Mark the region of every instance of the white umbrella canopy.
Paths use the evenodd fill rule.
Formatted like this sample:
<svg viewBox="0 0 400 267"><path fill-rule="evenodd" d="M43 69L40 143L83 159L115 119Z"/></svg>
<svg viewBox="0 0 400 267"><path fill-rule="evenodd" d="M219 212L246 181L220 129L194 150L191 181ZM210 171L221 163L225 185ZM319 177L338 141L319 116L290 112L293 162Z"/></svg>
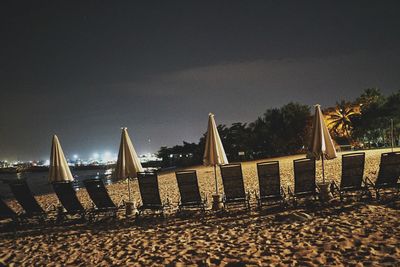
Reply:
<svg viewBox="0 0 400 267"><path fill-rule="evenodd" d="M206 140L205 150L203 158L203 164L206 166L214 166L215 185L216 189L216 193L218 196L218 187L216 173L216 165L229 164L218 132L214 117L214 114L210 113L209 116L207 133Z"/></svg>
<svg viewBox="0 0 400 267"><path fill-rule="evenodd" d="M116 165L114 176L116 180L128 179L128 187L129 201L131 201L130 182L129 178L136 178L138 172L143 172L143 168L138 157L136 152L134 148L126 127L122 128L120 148L119 147L118 159Z"/></svg>
<svg viewBox="0 0 400 267"><path fill-rule="evenodd" d="M337 157L336 150L324 120L322 112L319 103L315 107L315 114L313 122L311 143L308 149L308 157L318 159L316 160L322 159L322 165L323 183L325 183L324 166L324 159L328 160L333 159Z"/></svg>
<svg viewBox="0 0 400 267"><path fill-rule="evenodd" d="M115 174L115 178L118 180L129 178L137 178L137 172L143 172L143 169L139 159L135 150L132 143L128 133L127 128L123 128L122 130L120 148L119 147L118 159L116 165Z"/></svg>
<svg viewBox="0 0 400 267"><path fill-rule="evenodd" d="M209 115L208 126L204 156L203 157L203 164L206 166L213 166L218 165L227 164L228 162L219 134L217 128L214 117L214 114L210 113Z"/></svg>
<svg viewBox="0 0 400 267"><path fill-rule="evenodd" d="M58 138L55 134L52 140L52 144L50 160L49 172L49 176L48 178L49 182L72 182L74 179L72 175L64 154Z"/></svg>

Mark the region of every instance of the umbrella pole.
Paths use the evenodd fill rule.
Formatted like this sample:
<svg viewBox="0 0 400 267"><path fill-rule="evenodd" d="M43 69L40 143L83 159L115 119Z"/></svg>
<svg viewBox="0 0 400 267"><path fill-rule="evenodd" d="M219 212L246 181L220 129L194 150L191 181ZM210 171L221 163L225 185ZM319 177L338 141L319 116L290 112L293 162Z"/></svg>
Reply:
<svg viewBox="0 0 400 267"><path fill-rule="evenodd" d="M128 197L130 203L131 201L131 195L130 184L130 180L128 177Z"/></svg>
<svg viewBox="0 0 400 267"><path fill-rule="evenodd" d="M322 160L322 170L323 184L325 184L325 180L324 169L324 155L321 156Z"/></svg>
<svg viewBox="0 0 400 267"><path fill-rule="evenodd" d="M216 165L214 165L214 171L215 181L216 195L218 195L218 187L217 180L216 169Z"/></svg>

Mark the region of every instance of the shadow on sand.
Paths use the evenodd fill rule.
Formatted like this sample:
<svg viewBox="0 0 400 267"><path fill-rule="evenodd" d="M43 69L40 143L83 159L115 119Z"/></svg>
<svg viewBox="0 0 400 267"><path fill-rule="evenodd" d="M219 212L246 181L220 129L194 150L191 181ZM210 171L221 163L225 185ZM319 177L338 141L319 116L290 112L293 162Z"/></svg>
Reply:
<svg viewBox="0 0 400 267"><path fill-rule="evenodd" d="M116 232L128 229L140 231L143 230L154 229L158 227L170 228L176 231L184 231L188 228L193 228L197 226L208 226L213 227L217 225L231 225L240 224L241 227L245 227L251 224L255 221L270 225L285 224L290 224L294 222L302 222L313 219L317 217L325 217L342 214L350 214L354 211L368 205L370 206L383 205L388 208L399 210L400 205L398 200L387 200L384 202L370 202L372 201L354 202L350 201L343 203L335 201L324 205L318 204L308 205L301 207L285 209L279 206L275 206L259 210L253 209L249 211L238 209L217 212L209 210L204 213L191 211L186 211L179 214L173 213L169 213L166 217L149 215L138 218L124 218L120 214L119 219L107 218L103 218L95 222L91 223L85 221L73 219L68 220L61 224L55 224L54 219L52 216L43 224L39 224L34 221L15 226L12 222L5 222L0 225L0 238L19 238L46 234L51 235L55 234L60 235L64 233L68 235L79 235L86 232L91 232L92 234L111 231Z"/></svg>

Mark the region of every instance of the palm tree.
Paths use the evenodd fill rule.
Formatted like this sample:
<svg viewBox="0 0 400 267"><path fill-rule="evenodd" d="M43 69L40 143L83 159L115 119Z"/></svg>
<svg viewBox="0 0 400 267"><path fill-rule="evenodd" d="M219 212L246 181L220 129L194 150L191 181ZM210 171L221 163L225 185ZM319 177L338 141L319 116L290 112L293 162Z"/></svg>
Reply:
<svg viewBox="0 0 400 267"><path fill-rule="evenodd" d="M332 111L328 111L326 119L328 128L336 135L340 137L344 137L350 140L353 127L352 124L352 119L353 117L361 115L360 105L354 105L348 102L342 101L339 104L338 102L336 106Z"/></svg>

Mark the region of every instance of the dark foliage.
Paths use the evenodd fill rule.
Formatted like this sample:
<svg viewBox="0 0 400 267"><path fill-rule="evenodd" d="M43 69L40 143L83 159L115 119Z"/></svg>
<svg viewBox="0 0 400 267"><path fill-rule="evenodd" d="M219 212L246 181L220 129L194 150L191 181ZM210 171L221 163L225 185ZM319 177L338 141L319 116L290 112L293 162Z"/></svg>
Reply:
<svg viewBox="0 0 400 267"><path fill-rule="evenodd" d="M294 103L290 103L278 108L267 109L265 113L250 124L240 122L234 123L229 127L225 125L218 125L218 130L229 161L239 161L256 159L300 153L304 151L309 142L312 118L310 106ZM354 116L346 116L346 120L340 120L346 122L345 128L348 135L345 139L352 142L353 146L370 147L379 147L391 145L390 122L393 118L394 126L394 143L398 145L400 132L396 129L400 128L400 91L386 97L377 88L367 89L354 102L344 101L338 103L336 107L326 108L327 112L345 106L360 106L361 114ZM180 167L201 164L204 152L206 134L204 134L197 143L191 143L183 142L183 145L177 145L171 148L165 147L160 148L158 155L162 160L163 167L175 166ZM337 144L345 143L342 136L334 134L336 129L332 128L331 132Z"/></svg>

